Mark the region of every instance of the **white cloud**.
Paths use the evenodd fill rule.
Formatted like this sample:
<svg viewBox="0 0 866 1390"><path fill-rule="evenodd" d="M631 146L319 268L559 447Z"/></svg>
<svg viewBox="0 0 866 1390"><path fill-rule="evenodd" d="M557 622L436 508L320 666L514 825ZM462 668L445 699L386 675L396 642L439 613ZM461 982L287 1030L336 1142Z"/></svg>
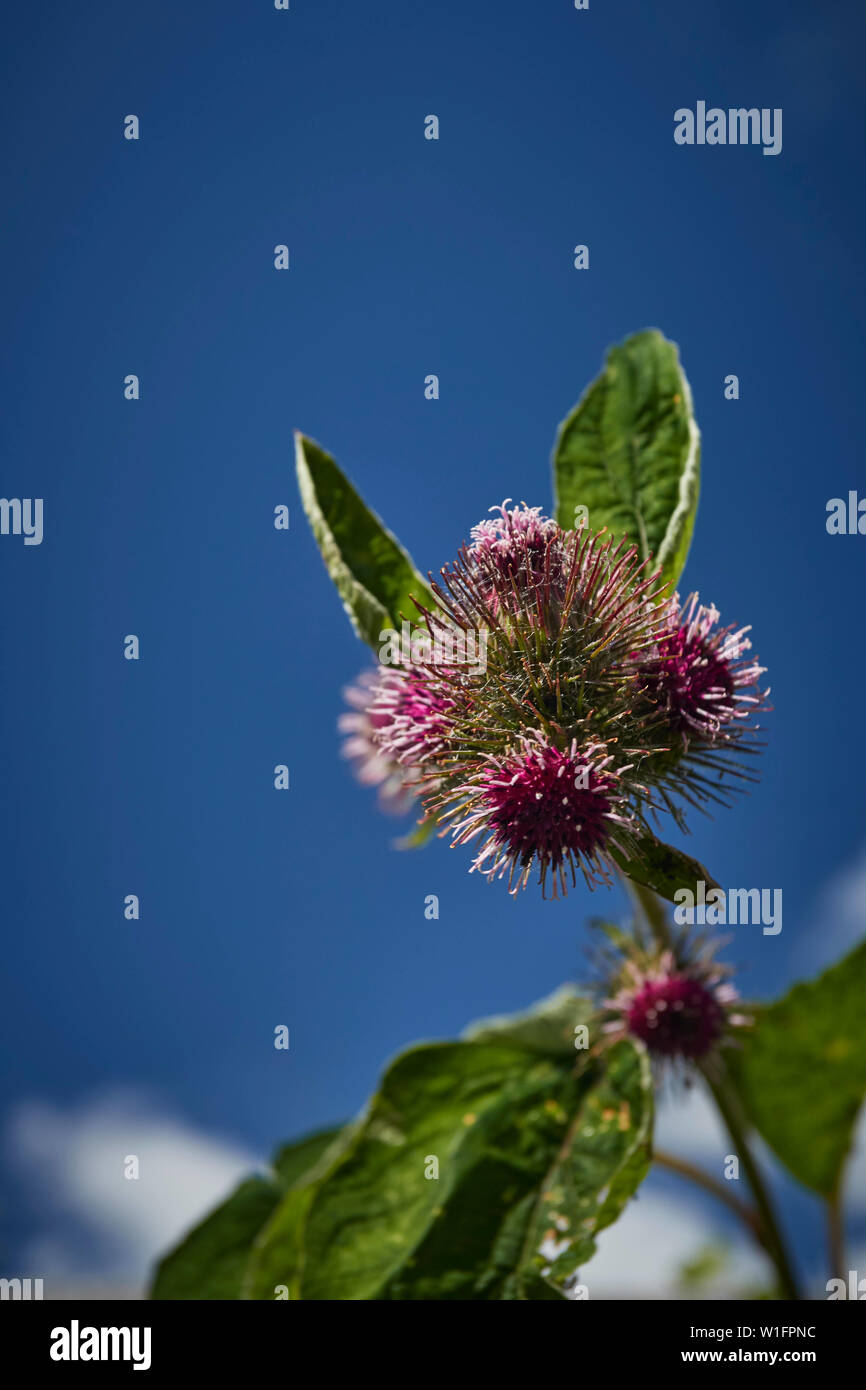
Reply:
<svg viewBox="0 0 866 1390"><path fill-rule="evenodd" d="M822 889L817 909L811 914L812 920L806 927L800 939L798 952L800 967L817 970L833 964L856 945L866 934L866 845L856 858L841 867Z"/></svg>
<svg viewBox="0 0 866 1390"><path fill-rule="evenodd" d="M671 1091L663 1095L655 1128L655 1146L696 1163L703 1163L721 1173L725 1155L730 1152L730 1143L716 1109L703 1084L697 1084L686 1089Z"/></svg>
<svg viewBox="0 0 866 1390"><path fill-rule="evenodd" d="M69 1111L35 1100L18 1106L7 1128L7 1142L12 1161L45 1204L45 1227L52 1233L34 1241L27 1253L24 1274L45 1278L48 1297L52 1286L116 1285L133 1294L143 1289L154 1258L168 1248L259 1162L232 1142L204 1133L182 1120L160 1112L137 1093L125 1091L95 1098ZM124 1177L124 1161L129 1154L138 1157L140 1178L133 1180Z"/></svg>
<svg viewBox="0 0 866 1390"><path fill-rule="evenodd" d="M587 1284L591 1298L736 1297L745 1290L769 1286L773 1276L768 1262L749 1237L730 1225L730 1219L712 1197L704 1197L684 1179L669 1179L662 1191L651 1175L616 1224L599 1237L597 1253L581 1273L581 1281ZM655 1146L722 1178L725 1157L733 1148L705 1086L698 1084L662 1092L655 1130ZM698 1293L684 1290L678 1279L682 1267L710 1248L727 1248L724 1266ZM774 1166L763 1145L757 1145L764 1164ZM748 1201L748 1187L741 1181L738 1194ZM671 1184L680 1180L680 1188L671 1191Z"/></svg>

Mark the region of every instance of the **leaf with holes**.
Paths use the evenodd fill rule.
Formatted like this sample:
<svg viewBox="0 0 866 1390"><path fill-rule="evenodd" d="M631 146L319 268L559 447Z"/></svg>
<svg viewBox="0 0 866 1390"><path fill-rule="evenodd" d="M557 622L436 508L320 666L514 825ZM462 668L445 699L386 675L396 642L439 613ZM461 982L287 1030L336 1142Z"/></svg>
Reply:
<svg viewBox="0 0 866 1390"><path fill-rule="evenodd" d="M247 1280L249 1297L272 1298L275 1285L288 1284L291 1297L312 1300L532 1300L564 1297L575 1270L549 1249L548 1227L571 1230L575 1261L591 1258L595 1233L615 1218L644 1175L648 1164L653 1088L644 1052L628 1040L595 1057L565 1047L565 1029L574 1037L567 999L562 995L562 1027L532 1029L523 1017L509 1036L501 1025L489 1025L482 1040L416 1047L394 1061L346 1149L319 1180L290 1191L255 1245ZM578 1001L577 1016L586 1017L586 1006Z"/></svg>

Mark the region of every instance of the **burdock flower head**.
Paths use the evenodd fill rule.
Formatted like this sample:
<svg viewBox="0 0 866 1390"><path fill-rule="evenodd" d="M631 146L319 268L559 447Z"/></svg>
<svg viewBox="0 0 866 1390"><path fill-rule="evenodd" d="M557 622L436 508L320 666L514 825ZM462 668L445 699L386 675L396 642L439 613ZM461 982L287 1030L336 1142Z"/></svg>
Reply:
<svg viewBox="0 0 866 1390"><path fill-rule="evenodd" d="M437 802L441 819L453 822L453 845L460 845L482 834L484 840L472 866L490 878L508 876L509 889L524 887L535 867L543 888L551 880L554 895L575 881L577 869L589 885L609 881L610 848L620 846L634 823L620 779L628 769L613 769L613 757L602 744L579 748L575 739L564 751L547 741L544 732L536 730L520 739L519 745L499 758L491 754L459 775L452 768L449 787L440 793Z"/></svg>
<svg viewBox="0 0 866 1390"><path fill-rule="evenodd" d="M360 782L379 787L380 803L385 810L401 813L410 807L421 790L420 774L423 766L441 746L440 733L450 702L447 696L432 689L419 671L408 664L363 672L354 684L344 689L344 697L353 708L339 717L339 729L349 735L343 746L343 754L353 762Z"/></svg>
<svg viewBox="0 0 866 1390"><path fill-rule="evenodd" d="M497 584L484 584L484 573L493 569L501 582L509 583L512 579L523 587L541 581L550 541L556 542L561 533L556 523L542 515L540 508L530 508L524 503L510 510L508 498L501 506L491 509L496 515L479 523L471 529L471 543L466 552L469 562L478 561L479 580L491 604L498 605Z"/></svg>
<svg viewBox="0 0 866 1390"><path fill-rule="evenodd" d="M752 692L764 668L741 658L751 645L746 636L750 629L716 628L720 616L716 607L698 605L698 595L692 593L680 613L673 604L670 628L659 641L657 652L640 666L648 697L664 709L669 723L686 740L691 736L711 743L729 738L737 723L749 717L750 708L760 704L760 697Z"/></svg>
<svg viewBox="0 0 866 1390"><path fill-rule="evenodd" d="M719 611L712 605L699 605L697 594L691 594L681 609L676 598L669 605L667 626L651 655L641 654L636 661L635 682L648 715L653 719L650 740L655 749L641 770L658 785L659 798L682 827L683 819L673 798L678 796L695 805L709 800L728 805L731 792L744 781L753 781L740 757L756 753L754 714L766 708L767 691L757 684L765 669L744 655L750 651L749 628L718 627Z"/></svg>
<svg viewBox="0 0 866 1390"><path fill-rule="evenodd" d="M749 1025L750 1020L739 1011L737 991L729 981L730 969L717 963L713 957L720 943L703 937L682 936L667 949L646 946L637 930L632 938L615 932L618 949L610 976L603 986L606 1034L613 1039L629 1035L640 1039L657 1060L681 1068L685 1063L705 1063L718 1048L734 1042L733 1030Z"/></svg>
<svg viewBox="0 0 866 1390"><path fill-rule="evenodd" d="M383 810L399 814L409 809L417 796L417 787L413 792L411 767L400 765L399 760L382 752L380 741L382 733L393 721L393 713L374 708L375 702L382 697L382 686L390 692L391 684L387 673L380 675L375 669L362 673L353 684L344 689L343 696L350 708L339 716L338 725L340 732L346 735L342 748L343 755L353 764L357 778L362 784L378 787L379 803Z"/></svg>
<svg viewBox="0 0 866 1390"><path fill-rule="evenodd" d="M681 817L679 798L696 805L714 795L728 768L717 760L743 735L743 718L759 700L748 692L761 668L739 661L745 632L713 631L718 615L690 600L682 614L665 593L649 560L641 560L636 547L584 529L565 531L535 508L502 504L431 584L437 608L418 607L425 643L413 644L412 656L370 678L367 707L371 727L353 730L353 748L364 751L367 780L382 773L414 793L454 846L477 842L473 868L490 878L505 877L512 892L526 886L533 874L557 896L581 875L591 885L610 880L611 870L649 830L647 817L666 809Z"/></svg>

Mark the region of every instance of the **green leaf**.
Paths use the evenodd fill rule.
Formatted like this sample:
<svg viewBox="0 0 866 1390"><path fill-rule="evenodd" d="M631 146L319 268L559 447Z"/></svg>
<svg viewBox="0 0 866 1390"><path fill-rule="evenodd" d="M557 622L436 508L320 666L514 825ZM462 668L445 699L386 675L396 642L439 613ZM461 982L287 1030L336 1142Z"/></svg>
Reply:
<svg viewBox="0 0 866 1390"><path fill-rule="evenodd" d="M584 1096L553 1167L547 1174L528 1228L521 1270L527 1263L550 1284L564 1292L594 1251L596 1235L615 1221L647 1173L650 1164L653 1114L651 1070L646 1050L625 1038L609 1050L604 1069Z"/></svg>
<svg viewBox="0 0 866 1390"><path fill-rule="evenodd" d="M607 527L615 538L628 535L645 557L651 553L662 569L662 579L671 589L676 586L688 553L699 494L700 436L693 414L690 388L679 362L677 347L655 330L641 332L609 350L605 367L560 428L553 453L556 520L568 530L575 526L576 507L586 507L591 532Z"/></svg>
<svg viewBox="0 0 866 1390"><path fill-rule="evenodd" d="M653 1092L645 1057L631 1042L617 1044L602 1060L564 1047L565 1037L557 1037L553 1054L544 1053L523 1020L515 1025L528 1044L521 1045L492 1030L483 1040L416 1047L394 1061L347 1148L322 1177L287 1194L257 1243L246 1285L252 1298L270 1299L277 1284L288 1284L291 1297L311 1300L528 1299L561 1297L568 1280L559 1266L554 1281L547 1275L541 1227L555 1201L558 1217L572 1221L580 1260L592 1255L594 1233L613 1220L646 1171Z"/></svg>
<svg viewBox="0 0 866 1390"><path fill-rule="evenodd" d="M442 1197L443 1179L424 1179L427 1156L437 1157L449 1185L478 1133L475 1127L488 1111L516 1101L528 1086L532 1091L562 1085L562 1068L547 1059L529 1056L520 1048L451 1043L417 1047L404 1054L389 1068L351 1147L333 1174L312 1195L305 1211L298 1196L275 1214L271 1234L265 1233L254 1262L252 1296L270 1298L274 1284L303 1277L302 1298L366 1300L378 1297L432 1222Z"/></svg>
<svg viewBox="0 0 866 1390"><path fill-rule="evenodd" d="M743 1048L730 1052L728 1064L751 1122L794 1177L829 1200L838 1193L858 1114L866 1097L866 1031L863 1024L866 989L866 942L815 980L795 985L782 999L770 1005L749 1009L756 1019L752 1029L743 1030Z"/></svg>
<svg viewBox="0 0 866 1390"><path fill-rule="evenodd" d="M324 1131L316 1132L300 1140L289 1143L280 1148L271 1162L283 1191L312 1174L330 1150L341 1142L346 1130L345 1125Z"/></svg>
<svg viewBox="0 0 866 1390"><path fill-rule="evenodd" d="M292 1300L563 1300L581 1263L592 1257L597 1233L617 1217L648 1168L653 1088L645 1051L628 1039L601 1051L574 1048L574 1020L591 1018L590 1006L567 986L527 1013L476 1025L472 1040L414 1047L388 1067L381 1088L357 1124L303 1140L278 1151L272 1176L247 1181L160 1264L151 1297L166 1299L272 1299L285 1287Z"/></svg>
<svg viewBox="0 0 866 1390"><path fill-rule="evenodd" d="M594 1011L592 1003L576 993L570 985L563 985L552 994L534 1005L528 1010L517 1014L498 1016L478 1021L463 1031L463 1041L486 1041L515 1042L522 1046L555 1056L574 1057L575 1047L575 1027L582 1024L591 1027Z"/></svg>
<svg viewBox="0 0 866 1390"><path fill-rule="evenodd" d="M280 1150L274 1161L272 1174L248 1179L188 1234L157 1266L150 1297L156 1300L235 1300L241 1296L243 1278L253 1241L269 1219L286 1191L317 1163L333 1144L341 1130L330 1130L309 1136Z"/></svg>
<svg viewBox="0 0 866 1390"><path fill-rule="evenodd" d="M296 1300L300 1295L300 1279L303 1271L305 1252L304 1245L305 1223L316 1188L316 1183L301 1183L289 1191L274 1210L270 1220L254 1238L243 1278L241 1296L246 1299L271 1300L275 1298L277 1289L287 1288L290 1300Z"/></svg>
<svg viewBox="0 0 866 1390"><path fill-rule="evenodd" d="M150 1295L152 1300L237 1300L240 1296L243 1276L253 1239L271 1215L282 1195L281 1189L275 1180L255 1177L243 1182L224 1203L201 1222L157 1267Z"/></svg>
<svg viewBox="0 0 866 1390"><path fill-rule="evenodd" d="M420 618L412 598L416 598L428 609L436 611L435 598L404 549L364 502L333 459L314 442L296 433L296 460L298 481L303 505L326 565L357 634L378 652L381 632L388 627L400 631L401 617L417 626Z"/></svg>
<svg viewBox="0 0 866 1390"><path fill-rule="evenodd" d="M649 1169L653 1087L645 1051L627 1041L615 1045L603 1059L591 1063L560 1100L531 1105L489 1127L485 1149L450 1195L422 1243L388 1285L384 1297L404 1299L486 1299L529 1301L567 1296L581 1266L594 1254L596 1234L614 1221Z"/></svg>
<svg viewBox="0 0 866 1390"><path fill-rule="evenodd" d="M638 883L651 889L669 902L676 902L675 895L679 889L686 888L695 894L697 882L703 881L708 891L719 886L705 868L696 860L681 851L662 842L650 834L635 839L634 853L629 856L612 847L611 854L622 871Z"/></svg>

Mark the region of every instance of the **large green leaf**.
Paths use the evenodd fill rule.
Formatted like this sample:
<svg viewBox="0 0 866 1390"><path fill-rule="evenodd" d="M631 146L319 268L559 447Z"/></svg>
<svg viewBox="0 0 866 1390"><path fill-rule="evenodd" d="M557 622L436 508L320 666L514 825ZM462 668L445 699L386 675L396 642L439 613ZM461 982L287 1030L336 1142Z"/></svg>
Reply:
<svg viewBox="0 0 866 1390"><path fill-rule="evenodd" d="M560 428L554 451L554 485L557 521L565 528L574 528L577 507L587 508L589 529L595 533L605 527L617 538L628 535L646 557L651 554L661 566L663 579L671 588L675 587L687 558L699 493L700 435L693 415L690 388L681 367L676 346L655 330L641 332L609 350L605 368Z"/></svg>
<svg viewBox="0 0 866 1390"><path fill-rule="evenodd" d="M342 1131L331 1130L309 1136L280 1150L274 1161L272 1174L249 1178L188 1234L181 1243L160 1262L156 1271L150 1297L157 1300L235 1300L241 1296L243 1278L253 1241L270 1217L286 1191L314 1167Z"/></svg>
<svg viewBox="0 0 866 1390"><path fill-rule="evenodd" d="M648 1060L644 1052L627 1040L614 1046L601 1063L590 1063L567 1098L532 1104L490 1126L487 1145L450 1196L421 1244L388 1285L383 1296L398 1299L499 1299L529 1301L567 1296L582 1266L593 1256L597 1233L615 1220L649 1168L652 1112L652 1087ZM564 1128L566 1102L570 1108Z"/></svg>
<svg viewBox="0 0 866 1390"><path fill-rule="evenodd" d="M606 1056L606 1065L583 1097L555 1162L542 1185L528 1228L520 1270L528 1264L556 1288L566 1289L595 1250L595 1236L618 1218L625 1204L645 1177L651 1160L652 1117L652 1081L648 1055L627 1038L614 1046Z"/></svg>
<svg viewBox="0 0 866 1390"><path fill-rule="evenodd" d="M841 961L813 981L798 984L778 1002L754 1010L754 1027L745 1031L742 1049L730 1054L729 1066L751 1122L791 1173L802 1183L829 1199L837 1195L857 1118L866 1094L866 1029L863 1024L866 995L866 941Z"/></svg>
<svg viewBox="0 0 866 1390"><path fill-rule="evenodd" d="M377 652L381 646L380 633L388 627L400 631L401 618L418 625L419 615L412 599L417 598L426 608L435 611L437 606L429 587L417 571L407 553L364 502L333 459L314 442L297 433L296 438L297 475L303 505L328 570L357 633Z"/></svg>
<svg viewBox="0 0 866 1390"><path fill-rule="evenodd" d="M613 1219L646 1171L653 1092L644 1053L627 1041L600 1057L565 1049L558 1037L551 1053L540 1049L535 1034L522 1045L492 1031L482 1040L420 1046L400 1056L390 1068L346 1150L318 1180L297 1187L285 1197L257 1242L246 1283L250 1297L271 1299L276 1285L288 1285L291 1297L310 1300L529 1299L561 1297L577 1261L590 1258L596 1232ZM575 1253L571 1268L552 1262L545 1245L553 1203L559 1236L570 1221Z"/></svg>
<svg viewBox="0 0 866 1390"><path fill-rule="evenodd" d="M458 1167L476 1141L478 1122L505 1103L513 1104L528 1090L535 1092L563 1085L563 1067L516 1047L444 1043L412 1048L390 1066L350 1149L329 1179L307 1196L307 1210L299 1194L276 1212L270 1234L265 1232L255 1257L251 1291L254 1297L270 1298L275 1284L289 1282L294 1298L375 1299L404 1263L433 1220L445 1186L451 1187ZM444 1173L438 1180L424 1178L429 1157L437 1158Z"/></svg>
<svg viewBox="0 0 866 1390"><path fill-rule="evenodd" d="M388 1067L380 1089L358 1123L280 1149L269 1176L251 1179L194 1230L160 1265L151 1297L165 1299L299 1298L309 1300L562 1300L595 1248L595 1235L614 1220L647 1171L652 1115L652 1086L646 1053L629 1039L599 1050L589 1004L565 986L530 1012L478 1024L465 1041L417 1046ZM590 1023L592 1049L575 1047L575 1025Z"/></svg>

